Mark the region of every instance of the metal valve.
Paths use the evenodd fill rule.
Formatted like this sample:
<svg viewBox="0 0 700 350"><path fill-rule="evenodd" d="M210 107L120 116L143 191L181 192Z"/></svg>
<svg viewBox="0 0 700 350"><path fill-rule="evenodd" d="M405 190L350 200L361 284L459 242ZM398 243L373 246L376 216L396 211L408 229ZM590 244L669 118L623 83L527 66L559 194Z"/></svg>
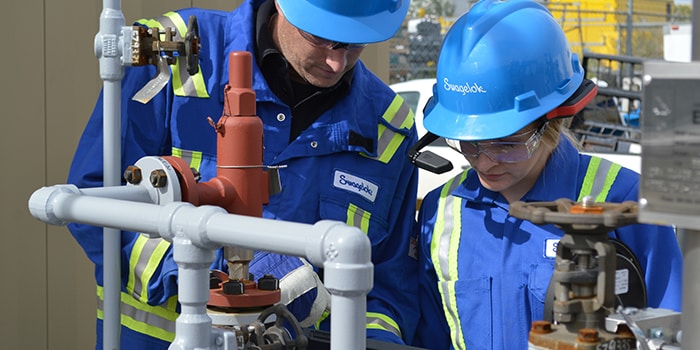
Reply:
<svg viewBox="0 0 700 350"><path fill-rule="evenodd" d="M171 73L168 65L179 64L185 68L190 75L198 74L199 68L199 57L200 41L196 16L189 16L188 21L187 32L182 39L178 40L177 32L173 32L173 28L167 27L162 30L156 28L134 27L135 32L132 36L132 53L131 62L132 66L155 65L158 72L155 77L138 92L134 95L133 99L145 104L149 101L165 87L170 79Z"/></svg>

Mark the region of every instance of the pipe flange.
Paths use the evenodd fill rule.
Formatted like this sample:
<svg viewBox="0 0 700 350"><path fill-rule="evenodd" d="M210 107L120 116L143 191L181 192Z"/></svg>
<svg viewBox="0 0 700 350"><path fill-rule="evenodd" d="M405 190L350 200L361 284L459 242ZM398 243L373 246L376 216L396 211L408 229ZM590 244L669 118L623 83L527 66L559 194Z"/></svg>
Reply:
<svg viewBox="0 0 700 350"><path fill-rule="evenodd" d="M142 186L146 188L153 203L161 205L178 201L181 201L182 195L180 184L177 172L169 162L162 157L152 156L148 156L140 159L136 162L135 166L139 168L144 176L149 178L149 181L142 181L136 185L128 183L127 186Z"/></svg>

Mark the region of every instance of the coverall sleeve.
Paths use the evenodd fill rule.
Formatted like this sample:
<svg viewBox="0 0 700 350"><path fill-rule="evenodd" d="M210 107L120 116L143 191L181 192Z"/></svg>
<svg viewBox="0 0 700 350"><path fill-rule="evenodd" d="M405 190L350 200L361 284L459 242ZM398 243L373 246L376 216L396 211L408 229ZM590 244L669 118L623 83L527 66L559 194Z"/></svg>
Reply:
<svg viewBox="0 0 700 350"><path fill-rule="evenodd" d="M675 231L672 227L646 224L636 224L617 228L615 232L619 239L631 248L638 260L645 277L647 292L647 303L649 307L670 309L681 312L682 268L682 255ZM638 187L634 185L625 200L637 200Z"/></svg>
<svg viewBox="0 0 700 350"><path fill-rule="evenodd" d="M171 151L168 121L170 85L147 104L131 101L132 96L147 83L156 72L152 67L126 68L121 93L121 170L133 164L142 157L152 155L169 155ZM121 236L122 290L151 305L160 305L177 293L177 267L172 258L170 243L160 239L148 240L138 233L122 231ZM101 92L99 98L80 139L70 167L68 182L80 188L103 187L103 110L104 96ZM68 225L70 232L83 249L89 258L95 265L95 278L99 286L103 285L103 228L74 223ZM134 270L146 263L149 265L146 274L141 274Z"/></svg>

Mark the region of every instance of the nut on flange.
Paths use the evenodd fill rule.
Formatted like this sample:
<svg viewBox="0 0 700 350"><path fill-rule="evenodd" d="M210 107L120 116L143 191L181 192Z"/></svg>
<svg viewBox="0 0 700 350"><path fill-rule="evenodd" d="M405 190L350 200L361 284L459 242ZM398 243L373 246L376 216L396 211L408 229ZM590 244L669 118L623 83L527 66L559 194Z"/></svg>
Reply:
<svg viewBox="0 0 700 350"><path fill-rule="evenodd" d="M140 168L134 165L129 165L124 172L123 176L126 181L131 184L135 185L139 184L142 180L142 173Z"/></svg>
<svg viewBox="0 0 700 350"><path fill-rule="evenodd" d="M156 169L151 172L149 180L153 187L157 188L161 188L166 186L167 182L167 175L165 171L161 169Z"/></svg>

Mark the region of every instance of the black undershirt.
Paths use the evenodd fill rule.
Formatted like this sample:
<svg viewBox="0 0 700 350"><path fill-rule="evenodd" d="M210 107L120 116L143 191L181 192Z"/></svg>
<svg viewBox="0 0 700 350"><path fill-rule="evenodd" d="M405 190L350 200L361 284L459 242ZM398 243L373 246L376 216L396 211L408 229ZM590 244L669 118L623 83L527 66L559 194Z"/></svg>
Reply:
<svg viewBox="0 0 700 350"><path fill-rule="evenodd" d="M291 108L292 112L291 128L289 142L294 140L322 114L349 92L353 74L354 68L347 72L336 85L329 88L320 88L307 83L305 84L292 81L289 72L292 68L274 44L269 24L270 19L276 12L273 0L267 0L260 6L255 15L256 19L256 54L257 62L272 92Z"/></svg>

